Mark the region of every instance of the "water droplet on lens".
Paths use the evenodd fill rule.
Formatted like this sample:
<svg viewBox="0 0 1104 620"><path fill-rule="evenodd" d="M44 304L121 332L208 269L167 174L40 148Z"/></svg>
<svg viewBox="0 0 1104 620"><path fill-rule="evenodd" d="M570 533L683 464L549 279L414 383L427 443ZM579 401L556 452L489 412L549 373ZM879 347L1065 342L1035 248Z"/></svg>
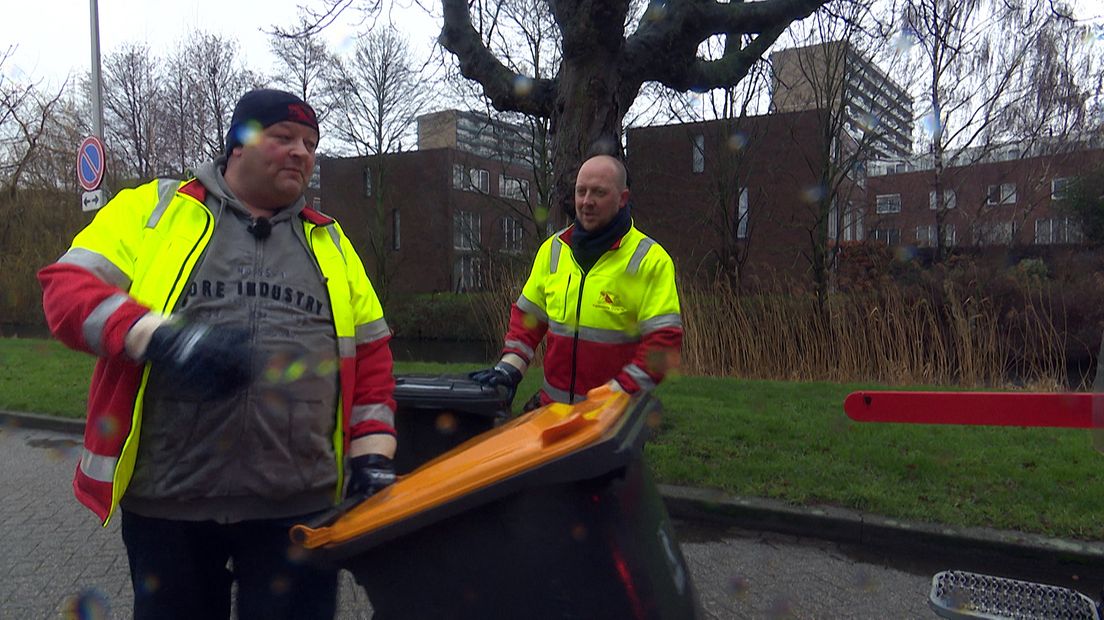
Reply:
<svg viewBox="0 0 1104 620"><path fill-rule="evenodd" d="M515 96L524 97L528 96L533 91L534 82L531 78L522 75L518 75L514 77L513 88Z"/></svg>

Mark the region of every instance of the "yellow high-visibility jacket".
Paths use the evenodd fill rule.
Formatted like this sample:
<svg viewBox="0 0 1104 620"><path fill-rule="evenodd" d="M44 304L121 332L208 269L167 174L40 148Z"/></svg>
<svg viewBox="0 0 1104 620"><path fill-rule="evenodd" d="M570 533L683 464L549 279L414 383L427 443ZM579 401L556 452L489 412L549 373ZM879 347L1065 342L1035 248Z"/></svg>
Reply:
<svg viewBox="0 0 1104 620"><path fill-rule="evenodd" d="M571 243L573 225L546 240L537 252L530 276L513 308L503 353L514 353L530 364L539 341L547 335L541 402L576 402L584 398L587 391L613 379L627 392L653 388L678 361L682 337L682 324L673 263L667 251L633 226L585 274L574 258Z"/></svg>
<svg viewBox="0 0 1104 620"><path fill-rule="evenodd" d="M167 315L174 309L213 234L214 216L204 203L207 191L201 182L161 179L119 193L74 240L65 256L38 272L44 292L44 309L51 332L67 346L99 356L91 381L83 452L74 479L75 496L106 523L122 498L133 473L142 422L143 395L149 373L148 364L137 364L126 355L124 339L131 326L150 310ZM333 219L304 208L299 217L311 252L326 282L340 357L339 381L340 401L332 437L338 475L333 500L341 499L344 455L351 437L381 432L393 433L394 385L388 330L380 303L350 242Z"/></svg>

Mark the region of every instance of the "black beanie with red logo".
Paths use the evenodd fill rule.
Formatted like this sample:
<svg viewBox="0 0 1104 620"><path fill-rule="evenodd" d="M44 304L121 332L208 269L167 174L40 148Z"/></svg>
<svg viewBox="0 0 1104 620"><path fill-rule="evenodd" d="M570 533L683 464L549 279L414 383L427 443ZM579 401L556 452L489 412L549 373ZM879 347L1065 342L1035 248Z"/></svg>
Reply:
<svg viewBox="0 0 1104 620"><path fill-rule="evenodd" d="M225 142L225 152L228 157L234 148L243 144L249 131L260 130L282 121L291 121L307 126L318 132L319 128L315 111L306 103L294 94L272 89L257 89L244 94L236 105L232 116L231 123Z"/></svg>

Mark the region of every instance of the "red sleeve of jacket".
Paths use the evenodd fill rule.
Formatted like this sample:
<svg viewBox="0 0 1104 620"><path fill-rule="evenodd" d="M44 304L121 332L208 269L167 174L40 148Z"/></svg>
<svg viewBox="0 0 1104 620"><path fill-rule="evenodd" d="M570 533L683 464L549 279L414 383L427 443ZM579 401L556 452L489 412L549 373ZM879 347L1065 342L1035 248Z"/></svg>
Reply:
<svg viewBox="0 0 1104 620"><path fill-rule="evenodd" d="M683 330L679 327L665 327L654 331L644 336L638 346L630 364L642 369L657 386L662 381L670 370L678 367L680 363L681 349ZM641 386L629 374L626 370L622 369L615 378L625 391L629 393L634 393L640 390Z"/></svg>
<svg viewBox="0 0 1104 620"><path fill-rule="evenodd" d="M395 380L393 373L393 358L389 345L390 336L356 346L356 371L353 406L358 406L379 404L385 406L393 412L397 409L394 399ZM350 430L350 438L355 439L366 435L382 433L396 435L395 428L391 425L378 420L368 420L354 425Z"/></svg>
<svg viewBox="0 0 1104 620"><path fill-rule="evenodd" d="M511 353L517 354L528 363L532 363L533 353L545 335L548 329L548 324L523 311L515 303L511 305L510 321L502 354ZM523 344L528 350L523 347L519 347L517 343Z"/></svg>
<svg viewBox="0 0 1104 620"><path fill-rule="evenodd" d="M125 354L124 340L127 333L136 321L150 310L136 302L120 289L105 282L84 268L64 263L54 263L40 270L37 275L43 290L43 306L49 329L63 343L71 348L98 355L116 356ZM92 313L110 298L117 295L126 296L126 300L107 317L100 332L102 351L95 351L86 340L85 323Z"/></svg>

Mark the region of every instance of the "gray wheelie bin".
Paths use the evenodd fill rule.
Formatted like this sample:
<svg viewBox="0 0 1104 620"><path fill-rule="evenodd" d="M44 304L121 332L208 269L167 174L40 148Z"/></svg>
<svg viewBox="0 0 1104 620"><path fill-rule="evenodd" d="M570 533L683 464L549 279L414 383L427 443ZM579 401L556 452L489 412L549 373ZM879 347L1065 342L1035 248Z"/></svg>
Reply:
<svg viewBox="0 0 1104 620"><path fill-rule="evenodd" d="M377 618L550 618L641 618L688 619L701 615L690 576L663 504L643 458L643 445L660 407L648 394L635 399L600 387L581 404L544 406L479 436L401 478L396 484L334 519L293 527L292 539L306 547L308 560L348 568L368 595Z"/></svg>
<svg viewBox="0 0 1104 620"><path fill-rule="evenodd" d="M396 379L395 397L397 409L395 421L399 442L395 458L396 471L400 474L408 473L424 463L448 451L467 440L500 424L510 416L510 405L503 392L495 388L483 385L464 376L442 375L398 375Z"/></svg>

